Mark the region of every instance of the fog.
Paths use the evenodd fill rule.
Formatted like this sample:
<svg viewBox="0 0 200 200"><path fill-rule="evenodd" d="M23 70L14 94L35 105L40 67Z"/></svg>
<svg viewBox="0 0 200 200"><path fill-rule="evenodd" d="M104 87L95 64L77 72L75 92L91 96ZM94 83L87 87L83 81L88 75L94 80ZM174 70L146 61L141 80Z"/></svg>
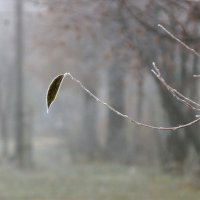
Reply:
<svg viewBox="0 0 200 200"><path fill-rule="evenodd" d="M0 140L0 199L32 199L36 200L45 199L114 199L196 199L200 196L199 183L200 173L199 163L200 149L199 122L177 130L162 130L162 127L174 127L190 123L195 119L199 109L199 82L197 78L193 78L193 74L199 74L199 57L156 25L161 24L176 37L198 52L200 39L200 7L199 2L143 0L139 2L132 0L103 1L89 0L0 0ZM55 101L47 114L46 95L50 84L55 77L65 73L70 73L78 80L78 84L67 76L63 81ZM159 69L161 81L152 72L154 61ZM146 125L141 126L137 122ZM188 98L182 97L180 93Z"/></svg>

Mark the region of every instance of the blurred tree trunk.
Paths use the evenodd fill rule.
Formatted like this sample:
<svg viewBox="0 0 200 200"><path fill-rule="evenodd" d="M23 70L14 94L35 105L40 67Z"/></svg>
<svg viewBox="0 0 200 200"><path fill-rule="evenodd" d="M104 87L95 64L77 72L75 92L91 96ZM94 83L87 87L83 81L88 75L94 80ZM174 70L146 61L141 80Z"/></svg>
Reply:
<svg viewBox="0 0 200 200"><path fill-rule="evenodd" d="M132 141L128 148L129 148L129 158L127 161L131 164L135 164L140 162L141 154L143 153L144 149L142 143L141 132L142 134L142 128L138 126L135 126L132 135ZM144 79L143 72L141 68L138 68L136 73L137 79L137 91L136 95L137 99L136 112L136 116L138 121L142 121L143 118L142 113L143 115L144 97Z"/></svg>
<svg viewBox="0 0 200 200"><path fill-rule="evenodd" d="M83 117L83 131L80 142L80 150L84 157L89 161L91 161L97 159L98 154L99 150L99 145L98 141L96 127L97 129L97 123L96 125L97 119L97 104L94 100L89 94L84 92L84 96ZM94 94L96 93L94 87L88 87Z"/></svg>
<svg viewBox="0 0 200 200"><path fill-rule="evenodd" d="M125 122L123 118L110 111L109 110L108 127L108 132L106 148L106 153L107 157L109 160L118 161L126 161L127 147L125 131L124 128ZM116 56L113 63L111 66L108 71L108 87L109 103L117 110L123 113L124 113L125 109L124 108L124 77L125 75L122 66L124 64L124 60L120 59Z"/></svg>
<svg viewBox="0 0 200 200"><path fill-rule="evenodd" d="M176 167L181 166L183 166L183 164L186 158L187 154L188 146L188 142L185 140L184 131L179 130L179 133L173 134L173 132L166 137L166 147L167 153L164 155L167 156L167 159L161 159L167 161L167 163L163 164L164 168L164 169L172 171L174 170L177 171ZM185 119L183 123L183 113L181 112L179 103L171 96L169 94L166 90L162 88L160 91L163 107L168 116L168 118L170 126L176 126L177 124L184 123Z"/></svg>
<svg viewBox="0 0 200 200"><path fill-rule="evenodd" d="M144 81L143 83L144 78L142 74L142 69L139 69L138 75L139 75L138 85L137 92L137 100L136 113L137 119L138 121L142 121L142 115L144 103ZM141 155L144 150L142 145L142 141L141 136L142 131L141 127L137 126L136 126L134 131L134 135L133 142L135 151L136 163L137 161L138 155Z"/></svg>
<svg viewBox="0 0 200 200"><path fill-rule="evenodd" d="M8 156L8 114L9 110L8 103L9 102L7 96L8 91L2 86L5 86L5 77L1 76L0 85L1 85L0 90L1 95L0 98L0 108L1 116L0 114L1 120L1 128L2 146L2 155L4 161ZM1 75L4 74L2 71Z"/></svg>
<svg viewBox="0 0 200 200"><path fill-rule="evenodd" d="M21 168L25 168L30 167L30 158L29 149L30 142L28 141L30 137L27 137L28 131L25 135L24 124L24 81L23 73L24 51L24 44L23 39L24 41L23 18L23 0L16 0L15 4L16 16L16 22L15 26L16 32L16 59L14 68L15 78L16 76L15 83L15 94L14 94L16 98L15 105L15 121L16 125L15 129L16 133L16 144L15 149L17 165Z"/></svg>
<svg viewBox="0 0 200 200"><path fill-rule="evenodd" d="M199 71L198 67L199 63L199 59L197 56L193 56L192 65L192 72L189 76L191 77L188 77L188 83L190 87L190 93L191 99L195 100L194 101L198 102L199 98L199 95L198 90L199 92L198 85L198 80L193 78L192 76L195 74L199 74ZM199 166L198 166L200 169L200 140L199 131L198 131L200 127L199 123L191 127L186 128L186 136L189 141L193 146L198 156L198 162ZM188 113L187 118L188 116L188 120L192 118L195 118L195 113L193 110L189 110Z"/></svg>
<svg viewBox="0 0 200 200"><path fill-rule="evenodd" d="M192 145L199 158L200 156L200 138L198 132L198 124L181 130L179 130L179 134L169 134L166 139L166 148L168 152L167 167L166 169L174 172L179 173L183 172L184 163L187 157L189 145ZM189 96L193 99L197 99L198 89L197 84L194 80L190 81L193 74L197 74L197 64L198 59L194 58L193 61L193 67L191 72L187 69L187 65L189 57L186 51L181 49L180 56L180 67L177 66L178 70L178 74L173 76L172 73L173 68L170 63L171 61L175 63L175 59L178 58L173 58L176 52L171 51L171 56L166 59L164 57L164 64L169 67L164 70L166 80L170 81L170 85L176 85L177 89L187 96ZM177 99L167 92L158 81L158 84L160 91L161 98L165 112L167 113L169 122L171 126L175 126L178 124L188 123L190 120L195 118L195 112L185 106L179 102L177 102ZM167 52L165 52L164 56L167 56Z"/></svg>
<svg viewBox="0 0 200 200"><path fill-rule="evenodd" d="M4 109L1 113L1 121L2 125L1 123L2 139L2 153L3 159L7 159L8 157L8 128L7 130L8 126L7 121L8 121L7 114L5 110Z"/></svg>

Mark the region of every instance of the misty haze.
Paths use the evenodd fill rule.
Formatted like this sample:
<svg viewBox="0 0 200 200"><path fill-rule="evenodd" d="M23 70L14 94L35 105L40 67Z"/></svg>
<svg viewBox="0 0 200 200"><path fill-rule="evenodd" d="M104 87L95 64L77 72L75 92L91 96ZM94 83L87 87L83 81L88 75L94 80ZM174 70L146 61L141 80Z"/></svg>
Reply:
<svg viewBox="0 0 200 200"><path fill-rule="evenodd" d="M200 118L199 114L200 106L199 88L200 60L200 2L191 0L114 0L0 0L0 200L134 200L200 200ZM63 79L55 100L55 90L47 93L50 83L59 75ZM47 112L46 97L54 101ZM54 89L58 86L60 80L53 85Z"/></svg>

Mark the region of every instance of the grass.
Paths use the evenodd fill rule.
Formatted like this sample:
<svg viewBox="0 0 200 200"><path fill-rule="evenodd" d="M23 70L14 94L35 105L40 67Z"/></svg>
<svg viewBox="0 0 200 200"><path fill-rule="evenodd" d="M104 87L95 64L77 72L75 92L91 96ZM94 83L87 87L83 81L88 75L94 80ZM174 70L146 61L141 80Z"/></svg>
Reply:
<svg viewBox="0 0 200 200"><path fill-rule="evenodd" d="M64 170L54 169L38 169L31 172L27 172L23 173L19 171L4 168L0 170L0 200L174 200L195 200L200 199L200 190L194 187L185 179L161 174L154 170L112 165L85 165L79 166L69 165Z"/></svg>

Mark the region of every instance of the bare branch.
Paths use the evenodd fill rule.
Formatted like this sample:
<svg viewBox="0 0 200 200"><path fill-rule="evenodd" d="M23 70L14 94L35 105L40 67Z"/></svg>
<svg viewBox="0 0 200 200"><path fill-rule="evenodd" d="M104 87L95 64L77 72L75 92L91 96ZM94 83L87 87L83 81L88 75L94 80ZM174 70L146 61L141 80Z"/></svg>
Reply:
<svg viewBox="0 0 200 200"><path fill-rule="evenodd" d="M110 110L119 116L123 118L127 119L131 122L139 126L141 126L153 129L160 130L173 130L173 131L190 126L200 121L200 117L188 123L179 125L174 127L170 127L154 126L144 123L138 122L138 121L133 119L127 115L124 114L120 112L114 108L110 105L100 99L89 90L77 79L69 73L65 73L64 76L67 77L71 78L71 80L75 81L79 86L93 98L98 102L102 104L108 108ZM161 76L158 68L155 66L153 71L155 74L159 79L160 81Z"/></svg>
<svg viewBox="0 0 200 200"><path fill-rule="evenodd" d="M199 57L200 57L200 54L194 49L190 47L179 39L165 28L165 27L160 24L158 24L158 27L162 28L166 33L179 43L194 54Z"/></svg>
<svg viewBox="0 0 200 200"><path fill-rule="evenodd" d="M153 67L152 71L154 74L162 84L176 99L184 104L189 107L193 109L193 110L200 111L200 104L199 104L196 102L185 96L181 93L175 89L170 86L161 75L161 74L158 68L154 62L153 63Z"/></svg>

